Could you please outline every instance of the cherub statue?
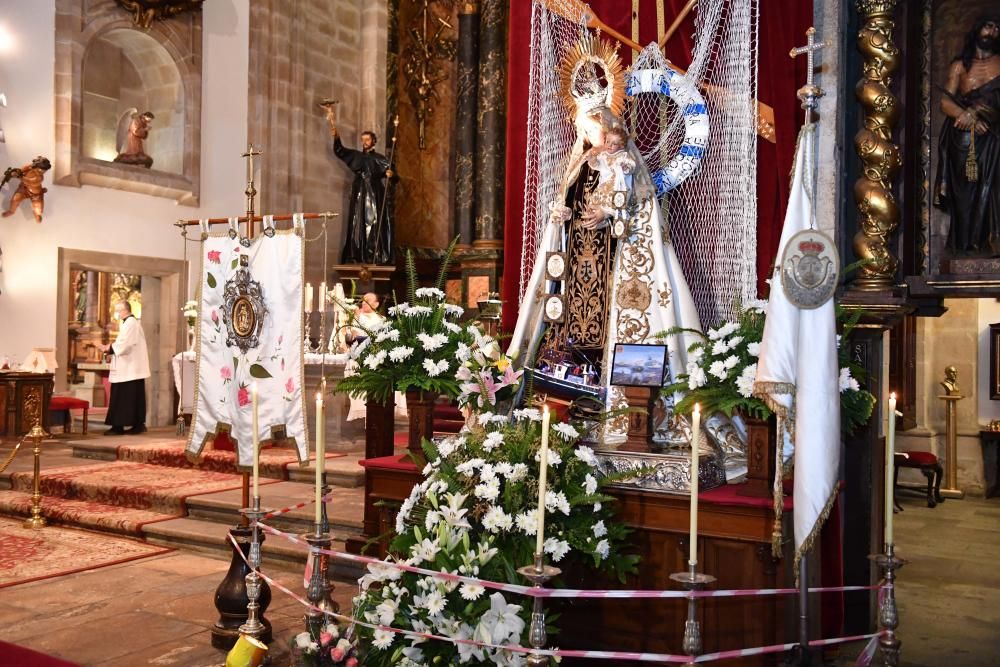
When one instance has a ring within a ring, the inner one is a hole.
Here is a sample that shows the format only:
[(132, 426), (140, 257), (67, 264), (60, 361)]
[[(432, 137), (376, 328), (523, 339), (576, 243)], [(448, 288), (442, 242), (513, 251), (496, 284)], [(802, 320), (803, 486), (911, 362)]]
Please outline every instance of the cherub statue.
[[(153, 158), (144, 152), (144, 140), (148, 137), (152, 122), (156, 118), (150, 110), (140, 114), (134, 108), (124, 113), (119, 123), (118, 154), (115, 158), (115, 162), (142, 166), (150, 169), (153, 163)], [(125, 123), (126, 116), (130, 119), (125, 130)]]
[(8, 167), (5, 171), (0, 185), (1, 189), (6, 183), (14, 178), (20, 179), (20, 183), (12, 195), (7, 209), (1, 216), (6, 217), (13, 215), (18, 206), (26, 199), (30, 199), (32, 208), (36, 222), (41, 223), (44, 206), (44, 195), (47, 190), (42, 184), (45, 172), (51, 168), (51, 163), (46, 157), (38, 156), (30, 163), (20, 168)]

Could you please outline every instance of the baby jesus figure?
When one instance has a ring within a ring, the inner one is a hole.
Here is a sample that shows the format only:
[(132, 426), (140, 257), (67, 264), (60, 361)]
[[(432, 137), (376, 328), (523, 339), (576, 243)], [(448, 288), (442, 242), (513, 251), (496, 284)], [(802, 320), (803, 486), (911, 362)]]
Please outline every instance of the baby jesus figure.
[(587, 210), (580, 220), (586, 228), (595, 228), (602, 225), (607, 218), (613, 218), (615, 222), (622, 221), (621, 228), (613, 224), (613, 233), (617, 238), (624, 235), (624, 215), (618, 215), (627, 204), (628, 194), (632, 188), (632, 177), (636, 164), (626, 149), (627, 137), (625, 130), (619, 126), (614, 126), (605, 130), (603, 134), (603, 145), (595, 146), (586, 153), (587, 165), (598, 174), (597, 184), (587, 201)]

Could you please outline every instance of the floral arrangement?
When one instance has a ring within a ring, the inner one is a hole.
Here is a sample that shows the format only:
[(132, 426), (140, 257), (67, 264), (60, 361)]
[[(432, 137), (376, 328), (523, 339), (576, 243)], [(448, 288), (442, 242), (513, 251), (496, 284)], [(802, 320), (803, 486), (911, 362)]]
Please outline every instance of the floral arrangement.
[[(697, 402), (705, 412), (721, 411), (730, 416), (735, 411), (760, 419), (767, 419), (772, 414), (765, 403), (752, 394), (764, 325), (767, 301), (753, 300), (744, 305), (740, 310), (735, 321), (728, 321), (704, 334), (695, 330), (675, 328), (668, 331), (667, 335), (683, 332), (697, 334), (702, 339), (689, 346), (687, 372), (678, 376), (675, 382), (662, 388), (665, 394), (685, 393), (675, 408), (682, 413), (690, 412)], [(869, 420), (875, 403), (875, 397), (859, 385), (859, 378), (864, 379), (864, 369), (850, 361), (848, 350), (839, 347), (841, 412), (842, 430), (849, 434)], [(858, 322), (860, 312), (849, 315), (843, 309), (837, 308), (837, 319), (845, 336), (849, 335)]]
[(465, 313), (461, 307), (445, 302), (446, 296), (442, 289), (454, 244), (454, 240), (442, 263), (436, 286), (417, 288), (412, 253), (407, 253), (408, 300), (388, 308), (389, 319), (379, 329), (371, 331), (361, 326), (367, 337), (362, 343), (352, 345), (350, 354), (358, 363), (358, 372), (340, 381), (337, 390), (357, 398), (364, 396), (377, 400), (388, 400), (395, 391), (422, 390), (454, 397), (460, 394), (459, 383), (455, 376), (458, 366), (457, 356), (460, 343), (470, 347), (481, 334), (475, 326), (463, 327), (456, 321)]
[[(415, 487), (398, 512), (391, 550), (411, 565), (488, 580), (525, 584), (515, 569), (533, 561), (537, 523), (538, 468), (542, 416), (536, 408), (514, 410), (512, 416), (479, 413), (474, 426), (437, 444), (425, 441), (425, 479)], [(361, 591), (354, 601), (354, 616), (369, 623), (501, 645), (518, 644), (526, 647), (531, 604), (473, 583), (448, 582), (380, 565), (371, 565), (360, 583)], [(588, 446), (576, 446), (580, 433), (568, 423), (550, 425), (544, 552), (562, 567), (578, 561), (621, 578), (635, 570), (637, 557), (620, 553), (627, 530), (614, 517), (602, 487), (615, 479), (598, 479), (595, 454)], [(356, 626), (366, 665), (397, 665), (481, 663), (523, 664), (523, 656), (497, 649), (410, 638), (386, 630)]]
[(345, 637), (341, 637), (340, 630), (337, 624), (326, 624), (316, 637), (311, 630), (300, 633), (291, 640), (291, 647), (296, 665), (307, 667), (356, 667), (358, 663), (357, 648), (355, 644)]
[(182, 313), (186, 320), (188, 325), (191, 327), (195, 326), (198, 315), (198, 302), (194, 300), (188, 300), (181, 309)]
[(471, 345), (460, 342), (457, 351), (457, 358), (460, 363), (455, 376), (460, 383), (461, 392), (456, 399), (460, 407), (467, 407), (474, 411), (495, 409), (497, 404), (512, 399), (520, 385), (524, 370), (514, 370), (511, 360), (501, 352), (498, 342), (491, 337), (483, 335), (478, 329), (469, 328), (468, 332), (474, 337)]

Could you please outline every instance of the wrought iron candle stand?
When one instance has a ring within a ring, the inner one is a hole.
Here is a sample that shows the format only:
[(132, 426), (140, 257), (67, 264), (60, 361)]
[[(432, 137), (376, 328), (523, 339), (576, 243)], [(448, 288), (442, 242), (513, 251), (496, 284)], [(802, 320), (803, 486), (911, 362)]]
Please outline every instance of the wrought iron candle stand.
[(248, 603), (247, 608), (247, 621), (239, 627), (239, 633), (251, 636), (259, 640), (268, 628), (260, 621), (260, 599), (262, 579), (258, 571), (261, 559), (261, 545), (259, 529), (257, 522), (267, 514), (269, 510), (262, 510), (260, 506), (260, 496), (254, 496), (251, 508), (241, 508), (241, 513), (245, 516), (252, 530), (252, 534), (248, 559), (251, 571), (245, 576)]
[[(518, 569), (518, 573), (530, 581), (535, 588), (542, 588), (547, 581), (561, 574), (561, 569), (545, 564), (543, 554), (536, 553), (533, 564), (524, 566)], [(540, 650), (545, 648), (547, 643), (547, 637), (545, 613), (542, 597), (535, 595), (529, 633), (529, 641), (532, 648)], [(528, 656), (526, 663), (530, 667), (543, 667), (550, 664), (549, 656), (533, 654)]]
[(307, 598), (311, 606), (305, 617), (306, 626), (313, 636), (318, 636), (325, 626), (327, 612), (335, 613), (340, 609), (330, 598), (330, 587), (327, 579), (328, 557), (323, 551), (329, 549), (332, 543), (332, 538), (321, 523), (315, 526), (315, 532), (307, 533), (302, 536), (310, 546), (311, 551), (312, 569), (306, 593)]
[(895, 572), (908, 562), (896, 556), (894, 549), (894, 544), (886, 544), (886, 553), (869, 555), (869, 559), (873, 561), (881, 568), (885, 584), (884, 595), (880, 593), (878, 608), (878, 621), (883, 634), (878, 641), (883, 658), (883, 664), (887, 667), (898, 667), (901, 642), (895, 634), (899, 622), (894, 590)]
[[(688, 612), (684, 630), (682, 648), (685, 654), (694, 658), (701, 654), (703, 649), (700, 625), (697, 619), (697, 597), (688, 597)], [(689, 561), (689, 571), (670, 574), (670, 579), (679, 583), (688, 591), (697, 591), (704, 590), (706, 586), (716, 580), (715, 576), (697, 572), (697, 561)], [(693, 660), (688, 665), (695, 664)]]

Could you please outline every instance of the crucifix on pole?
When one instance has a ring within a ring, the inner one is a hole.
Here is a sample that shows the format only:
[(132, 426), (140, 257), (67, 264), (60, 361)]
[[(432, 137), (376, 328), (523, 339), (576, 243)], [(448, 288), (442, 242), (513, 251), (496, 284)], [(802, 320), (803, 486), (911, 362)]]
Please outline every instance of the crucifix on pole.
[(247, 238), (252, 239), (254, 236), (254, 202), (257, 192), (254, 182), (254, 157), (262, 154), (261, 150), (256, 150), (252, 143), (248, 143), (248, 150), (240, 156), (248, 160), (248, 167), (247, 186), (245, 191), (246, 199), (247, 225)]
[(812, 122), (812, 113), (818, 106), (818, 99), (826, 93), (814, 83), (814, 53), (826, 46), (825, 42), (815, 42), (816, 29), (811, 27), (806, 31), (807, 39), (807, 45), (791, 49), (789, 54), (792, 59), (805, 53), (807, 60), (807, 75), (806, 84), (797, 91), (797, 96), (802, 102), (802, 107), (805, 111), (805, 122), (808, 124)]

